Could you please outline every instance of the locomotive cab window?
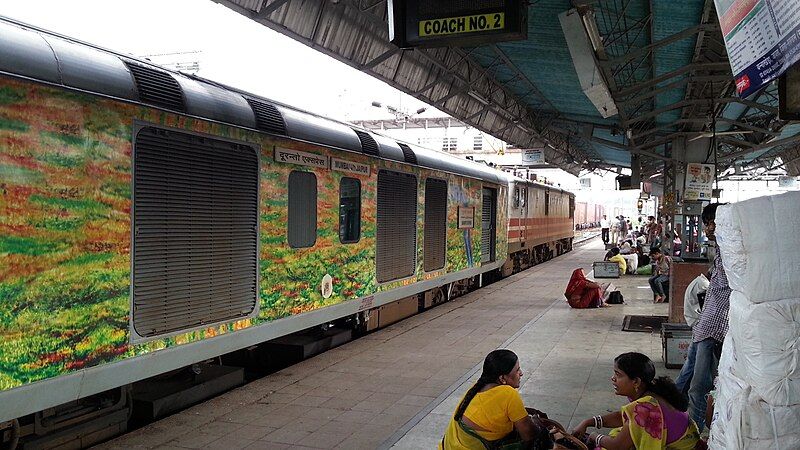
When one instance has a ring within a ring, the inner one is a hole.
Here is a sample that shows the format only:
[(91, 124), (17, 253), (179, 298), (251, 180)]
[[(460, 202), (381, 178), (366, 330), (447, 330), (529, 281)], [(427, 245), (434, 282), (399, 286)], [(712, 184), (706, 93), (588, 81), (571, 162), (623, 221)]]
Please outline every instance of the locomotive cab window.
[(339, 221), (339, 238), (341, 243), (351, 243), (358, 242), (360, 238), (361, 187), (360, 181), (354, 178), (344, 177), (340, 182)]
[(443, 180), (428, 178), (425, 184), (424, 222), (423, 259), (424, 271), (431, 271), (443, 268), (445, 264), (447, 223), (447, 182)]
[(520, 191), (520, 200), (519, 204), (520, 208), (525, 208), (527, 204), (527, 188), (521, 188)]
[(292, 171), (289, 176), (288, 185), (288, 211), (287, 234), (288, 244), (293, 248), (311, 247), (315, 244), (317, 231), (317, 194), (316, 175), (310, 172), (298, 171)]
[(544, 198), (544, 213), (545, 215), (549, 215), (550, 197), (549, 191), (545, 191)]
[(513, 197), (513, 207), (515, 208), (519, 208), (520, 206), (520, 188), (516, 187), (514, 188)]

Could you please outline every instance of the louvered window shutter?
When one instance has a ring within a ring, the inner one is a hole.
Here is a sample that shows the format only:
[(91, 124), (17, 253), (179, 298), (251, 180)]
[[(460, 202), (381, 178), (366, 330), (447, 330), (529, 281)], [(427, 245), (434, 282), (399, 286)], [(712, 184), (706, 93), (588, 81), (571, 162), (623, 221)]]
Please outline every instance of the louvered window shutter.
[(447, 223), (447, 181), (428, 178), (426, 182), (425, 190), (424, 233), (423, 244), (424, 248), (423, 263), (425, 272), (443, 268), (445, 264)]
[(417, 180), (415, 175), (381, 170), (378, 175), (376, 274), (378, 282), (384, 282), (412, 276), (415, 272), (416, 266), (416, 226), (417, 204)]
[(134, 147), (133, 329), (139, 337), (148, 338), (239, 319), (257, 311), (257, 232), (258, 162), (256, 149), (245, 145), (146, 126), (137, 133)]

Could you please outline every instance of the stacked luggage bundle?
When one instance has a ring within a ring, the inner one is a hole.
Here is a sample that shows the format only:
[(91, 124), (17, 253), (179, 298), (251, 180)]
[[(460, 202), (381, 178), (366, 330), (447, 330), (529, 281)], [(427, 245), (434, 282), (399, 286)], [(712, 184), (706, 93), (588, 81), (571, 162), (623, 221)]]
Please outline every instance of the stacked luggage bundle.
[(729, 284), (733, 290), (730, 300), (729, 327), (720, 362), (714, 417), (708, 446), (713, 449), (796, 449), (800, 438), (800, 313), (800, 239), (796, 236), (800, 226), (800, 192), (790, 192), (781, 195), (758, 198), (735, 204), (718, 207), (716, 214), (716, 236)]

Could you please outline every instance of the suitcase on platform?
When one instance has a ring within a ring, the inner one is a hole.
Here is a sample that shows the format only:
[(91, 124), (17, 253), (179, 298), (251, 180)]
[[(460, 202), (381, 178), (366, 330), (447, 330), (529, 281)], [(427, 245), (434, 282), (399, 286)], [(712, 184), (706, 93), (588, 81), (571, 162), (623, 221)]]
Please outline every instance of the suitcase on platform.
[(619, 278), (620, 274), (619, 266), (616, 262), (610, 261), (603, 261), (599, 262), (593, 262), (593, 272), (595, 278)]

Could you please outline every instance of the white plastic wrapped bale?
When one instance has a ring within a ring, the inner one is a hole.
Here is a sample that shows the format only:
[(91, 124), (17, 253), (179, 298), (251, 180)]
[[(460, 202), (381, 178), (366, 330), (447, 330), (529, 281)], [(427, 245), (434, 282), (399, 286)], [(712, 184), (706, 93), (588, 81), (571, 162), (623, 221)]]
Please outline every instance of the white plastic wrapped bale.
[(726, 435), (727, 449), (767, 450), (780, 449), (797, 449), (800, 445), (800, 412), (794, 407), (777, 407), (758, 401), (758, 396), (752, 393), (749, 397), (736, 399), (740, 403), (734, 403), (731, 420), (738, 432), (734, 432), (729, 426)]
[(734, 399), (746, 398), (749, 394), (750, 388), (745, 381), (734, 373), (734, 367), (738, 365), (732, 336), (728, 334), (724, 343), (718, 369), (719, 375), (716, 381), (715, 390), (715, 406), (711, 424), (708, 444), (710, 449), (721, 450), (731, 448), (728, 444), (727, 437), (738, 434), (738, 427), (734, 427), (731, 421), (733, 410)]
[(750, 302), (742, 293), (734, 290), (730, 298), (729, 319), (730, 326), (728, 335), (732, 337), (737, 359), (734, 365), (736, 373), (740, 374), (758, 396), (770, 406), (787, 406), (796, 405), (800, 409), (800, 299), (790, 299), (758, 304)]
[(729, 285), (733, 290), (744, 291), (744, 281), (747, 270), (747, 256), (745, 252), (740, 224), (736, 216), (739, 212), (733, 208), (733, 204), (719, 206), (716, 211), (715, 218), (716, 229), (715, 232), (717, 249), (721, 254), (723, 258), (723, 264)]
[(796, 231), (800, 229), (800, 191), (793, 191), (779, 195), (756, 198), (718, 208), (715, 219), (717, 242), (722, 252), (723, 262), (730, 286), (735, 290), (742, 292), (751, 302), (760, 303), (798, 297), (800, 290), (800, 276), (795, 272), (800, 265), (800, 239), (796, 239)]

